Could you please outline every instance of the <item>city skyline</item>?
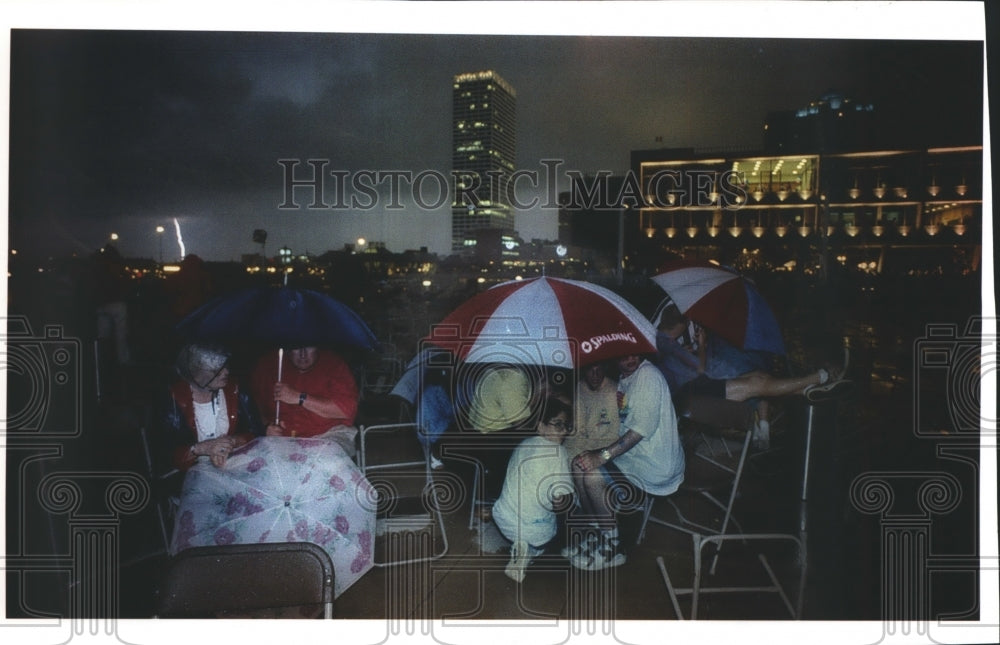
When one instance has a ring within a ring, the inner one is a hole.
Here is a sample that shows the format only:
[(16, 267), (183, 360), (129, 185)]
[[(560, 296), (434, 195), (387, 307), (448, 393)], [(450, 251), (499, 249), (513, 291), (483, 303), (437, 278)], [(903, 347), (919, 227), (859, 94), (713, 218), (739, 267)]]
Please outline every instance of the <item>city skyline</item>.
[[(981, 80), (982, 48), (979, 42), (588, 36), (487, 36), (444, 34), (16, 30), (11, 41), (11, 188), (8, 223), (10, 245), (39, 254), (91, 253), (117, 232), (119, 249), (127, 256), (177, 260), (182, 250), (213, 260), (232, 260), (262, 250), (251, 238), (256, 228), (268, 231), (268, 252), (287, 245), (296, 253), (319, 254), (363, 237), (395, 251), (424, 247), (441, 254), (450, 252), (450, 203), (441, 205), (439, 177), (451, 177), (451, 82), (454, 74), (492, 68), (518, 89), (518, 155), (524, 208), (516, 209), (516, 229), (525, 238), (556, 238), (556, 210), (548, 197), (565, 188), (563, 173), (626, 172), (631, 150), (659, 147), (761, 147), (763, 120), (768, 111), (794, 109), (834, 89), (888, 111), (896, 109), (919, 130), (981, 120), (979, 93), (928, 92), (930, 83), (947, 73), (951, 88)], [(297, 186), (288, 198), (288, 165), (296, 163), (293, 180), (309, 182), (310, 161), (325, 162), (326, 191), (338, 188), (338, 177), (360, 182), (362, 200), (357, 208), (314, 208), (309, 186)], [(393, 201), (391, 178), (423, 178), (424, 201), (414, 204), (412, 185), (401, 184), (402, 202)]]

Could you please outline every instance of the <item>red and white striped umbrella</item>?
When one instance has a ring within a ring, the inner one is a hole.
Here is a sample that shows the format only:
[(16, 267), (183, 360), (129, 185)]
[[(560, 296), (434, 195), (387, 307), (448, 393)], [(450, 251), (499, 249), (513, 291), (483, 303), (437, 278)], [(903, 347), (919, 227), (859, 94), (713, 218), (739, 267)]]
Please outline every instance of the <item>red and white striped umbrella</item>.
[(662, 272), (652, 278), (671, 298), (683, 314), (717, 334), (740, 349), (764, 351), (784, 356), (785, 348), (780, 329), (773, 311), (752, 282), (733, 270), (707, 262), (682, 260), (670, 263), (662, 268)]
[(656, 353), (656, 330), (645, 316), (625, 299), (609, 289), (587, 282), (546, 277), (518, 281), (505, 282), (478, 294), (461, 305), (433, 328), (427, 342), (453, 352), (460, 361), (480, 363), (501, 363), (573, 368), (597, 361), (633, 354)]

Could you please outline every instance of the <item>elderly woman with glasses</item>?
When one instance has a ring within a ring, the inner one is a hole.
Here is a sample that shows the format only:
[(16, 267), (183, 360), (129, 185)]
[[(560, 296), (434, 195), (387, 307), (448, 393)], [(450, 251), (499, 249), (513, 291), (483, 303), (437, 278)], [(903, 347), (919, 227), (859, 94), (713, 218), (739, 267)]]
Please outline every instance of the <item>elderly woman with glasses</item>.
[(175, 369), (179, 377), (169, 388), (169, 397), (163, 419), (166, 437), (171, 445), (169, 453), (174, 467), (183, 471), (205, 458), (218, 468), (224, 468), (230, 452), (264, 433), (256, 407), (249, 396), (230, 375), (228, 351), (219, 346), (200, 344), (189, 344), (182, 348), (175, 363)]

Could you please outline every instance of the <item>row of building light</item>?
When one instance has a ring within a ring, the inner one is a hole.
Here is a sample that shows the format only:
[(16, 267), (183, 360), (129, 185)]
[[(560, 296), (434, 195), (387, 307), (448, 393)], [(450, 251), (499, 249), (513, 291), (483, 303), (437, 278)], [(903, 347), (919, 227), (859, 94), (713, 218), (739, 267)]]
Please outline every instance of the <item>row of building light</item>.
[[(748, 229), (741, 226), (722, 227), (714, 225), (704, 227), (692, 226), (681, 228), (671, 226), (663, 229), (663, 234), (669, 239), (679, 238), (682, 231), (689, 238), (696, 238), (703, 232), (712, 238), (718, 237), (724, 231), (734, 238), (738, 238), (748, 231), (756, 238), (763, 238), (769, 230), (781, 239), (793, 231), (803, 238), (808, 237), (821, 229), (806, 225), (794, 226), (780, 225), (772, 227), (754, 226)], [(880, 237), (893, 230), (901, 237), (907, 237), (916, 230), (921, 230), (927, 235), (932, 237), (949, 228), (956, 236), (964, 236), (967, 230), (966, 224), (960, 222), (951, 225), (927, 224), (918, 228), (906, 224), (892, 225), (875, 224), (869, 228), (873, 236)], [(865, 231), (864, 227), (853, 224), (846, 224), (841, 228), (846, 235), (853, 238)], [(830, 225), (826, 227), (826, 236), (831, 237), (837, 234), (841, 227)], [(646, 237), (651, 239), (656, 237), (658, 229), (648, 226), (645, 230)]]

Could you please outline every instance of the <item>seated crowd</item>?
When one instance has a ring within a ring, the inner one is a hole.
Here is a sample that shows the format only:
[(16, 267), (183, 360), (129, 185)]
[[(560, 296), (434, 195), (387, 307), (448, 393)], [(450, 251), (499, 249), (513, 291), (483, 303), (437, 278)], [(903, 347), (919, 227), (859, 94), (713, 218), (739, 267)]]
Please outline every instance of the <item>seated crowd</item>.
[[(491, 515), (496, 527), (512, 544), (506, 575), (521, 583), (531, 561), (553, 545), (576, 568), (593, 571), (618, 566), (626, 561), (618, 526), (620, 511), (638, 508), (644, 495), (668, 496), (678, 489), (684, 477), (685, 457), (678, 431), (678, 413), (686, 397), (694, 395), (757, 403), (761, 412), (757, 432), (766, 435), (766, 409), (759, 405), (769, 397), (835, 390), (842, 374), (830, 367), (801, 378), (777, 379), (748, 357), (714, 342), (700, 329), (691, 340), (688, 321), (675, 308), (666, 307), (657, 318), (659, 354), (625, 356), (613, 361), (582, 366), (575, 380), (563, 372), (510, 365), (489, 365), (466, 377), (452, 379), (439, 367), (423, 366), (418, 386), (411, 391), (421, 438), (436, 468), (442, 466), (440, 447), (458, 429), (472, 429), (475, 444), (484, 435), (508, 437), (502, 465), (493, 469), (505, 475)], [(337, 353), (315, 347), (288, 348), (281, 359), (272, 353), (258, 360), (249, 374), (245, 388), (229, 370), (229, 352), (215, 345), (192, 344), (182, 348), (175, 365), (178, 378), (166, 391), (162, 434), (174, 467), (184, 471), (201, 459), (223, 469), (231, 452), (258, 436), (325, 437), (336, 442), (354, 458), (359, 391), (351, 369)], [(554, 544), (557, 535), (566, 536), (561, 544)], [(710, 361), (715, 346), (717, 362)]]
[(691, 396), (712, 397), (754, 405), (758, 414), (754, 435), (758, 449), (768, 448), (767, 398), (800, 394), (813, 403), (833, 395), (849, 385), (843, 379), (844, 367), (826, 367), (803, 377), (778, 378), (768, 372), (758, 356), (736, 349), (698, 329), (694, 343), (681, 341), (692, 324), (673, 306), (658, 311), (658, 354), (625, 356), (613, 361), (582, 366), (575, 389), (566, 392), (566, 377), (531, 378), (524, 369), (508, 365), (481, 370), (475, 380), (458, 376), (454, 404), (448, 398), (447, 378), (438, 373), (423, 384), (426, 397), (416, 395), (417, 415), (433, 432), (424, 437), (425, 444), (437, 444), (453, 416), (473, 431), (489, 435), (514, 429), (534, 431), (515, 446), (506, 465), (502, 489), (491, 511), (495, 525), (512, 544), (506, 575), (521, 583), (530, 562), (563, 536), (560, 553), (576, 568), (596, 571), (627, 562), (618, 527), (621, 511), (638, 510), (645, 495), (666, 496), (676, 491), (684, 479), (685, 457), (676, 421)]

